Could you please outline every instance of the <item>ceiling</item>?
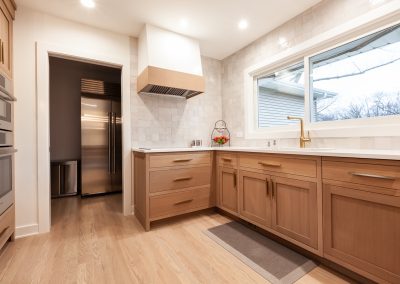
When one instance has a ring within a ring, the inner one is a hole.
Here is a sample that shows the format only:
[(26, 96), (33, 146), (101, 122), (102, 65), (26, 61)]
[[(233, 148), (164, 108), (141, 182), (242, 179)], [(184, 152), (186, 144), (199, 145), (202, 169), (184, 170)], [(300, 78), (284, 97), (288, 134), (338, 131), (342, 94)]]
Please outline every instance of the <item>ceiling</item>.
[[(321, 0), (233, 0), (117, 0), (94, 0), (97, 6), (93, 9), (89, 9), (82, 6), (79, 0), (17, 0), (17, 5), (24, 6), (60, 17), (111, 31), (138, 37), (144, 23), (148, 23), (176, 32), (198, 39), (200, 43), (202, 55), (218, 59), (223, 59), (297, 15), (319, 2)], [(238, 30), (238, 22), (245, 18), (248, 22), (248, 28), (244, 30)], [(186, 26), (182, 24), (185, 20)]]

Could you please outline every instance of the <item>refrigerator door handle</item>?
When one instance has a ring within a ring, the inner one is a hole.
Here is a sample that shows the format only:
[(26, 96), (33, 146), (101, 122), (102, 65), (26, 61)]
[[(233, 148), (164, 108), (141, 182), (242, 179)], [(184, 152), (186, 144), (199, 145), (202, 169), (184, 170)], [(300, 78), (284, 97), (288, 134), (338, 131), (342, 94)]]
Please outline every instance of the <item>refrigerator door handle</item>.
[(112, 149), (111, 150), (112, 144), (112, 138), (111, 140), (112, 132), (112, 114), (110, 111), (108, 114), (108, 172), (111, 173), (112, 169), (111, 161)]
[(117, 114), (115, 113), (113, 113), (113, 131), (112, 135), (113, 141), (113, 172), (115, 175), (116, 171), (116, 132)]

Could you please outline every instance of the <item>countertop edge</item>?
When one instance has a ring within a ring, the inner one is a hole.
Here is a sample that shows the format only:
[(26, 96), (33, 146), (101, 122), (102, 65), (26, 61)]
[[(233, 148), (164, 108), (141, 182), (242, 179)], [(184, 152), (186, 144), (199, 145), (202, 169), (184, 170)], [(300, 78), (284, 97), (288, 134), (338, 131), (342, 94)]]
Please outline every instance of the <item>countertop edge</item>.
[(152, 149), (132, 148), (132, 151), (141, 153), (150, 154), (163, 153), (186, 152), (216, 151), (237, 152), (259, 153), (266, 154), (274, 154), (297, 155), (310, 156), (333, 157), (353, 158), (368, 159), (397, 160), (400, 160), (400, 151), (380, 150), (351, 150), (353, 149), (345, 150), (337, 149), (333, 150), (329, 150), (301, 151), (301, 149), (297, 150), (263, 149), (253, 148), (239, 147), (219, 147), (221, 148), (213, 147), (203, 147), (201, 148), (174, 148), (156, 149)]

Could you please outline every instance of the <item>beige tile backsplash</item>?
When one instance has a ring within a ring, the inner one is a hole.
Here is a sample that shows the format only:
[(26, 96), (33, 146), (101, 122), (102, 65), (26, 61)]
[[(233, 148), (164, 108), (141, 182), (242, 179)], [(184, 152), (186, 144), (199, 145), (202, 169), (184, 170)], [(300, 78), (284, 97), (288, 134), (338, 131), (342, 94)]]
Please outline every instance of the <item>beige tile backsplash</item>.
[[(325, 0), (252, 43), (246, 47), (221, 61), (204, 57), (202, 58), (203, 72), (206, 82), (206, 92), (189, 100), (157, 96), (138, 95), (136, 89), (137, 67), (137, 39), (131, 38), (131, 81), (132, 141), (133, 147), (188, 147), (192, 139), (202, 139), (205, 146), (210, 145), (210, 136), (215, 121), (222, 118), (226, 120), (232, 135), (232, 146), (266, 146), (267, 139), (259, 139), (247, 140), (243, 137), (244, 129), (243, 84), (243, 73), (245, 69), (254, 64), (278, 53), (283, 51), (278, 42), (279, 37), (285, 37), (290, 47), (294, 46), (306, 40), (365, 13), (380, 5), (372, 6), (368, 0)], [(361, 138), (318, 138), (312, 139), (311, 147), (371, 149), (400, 149), (400, 137), (363, 137)], [(279, 146), (286, 147), (297, 146), (297, 139), (279, 139)], [(382, 2), (382, 5), (391, 1), (387, 0)]]

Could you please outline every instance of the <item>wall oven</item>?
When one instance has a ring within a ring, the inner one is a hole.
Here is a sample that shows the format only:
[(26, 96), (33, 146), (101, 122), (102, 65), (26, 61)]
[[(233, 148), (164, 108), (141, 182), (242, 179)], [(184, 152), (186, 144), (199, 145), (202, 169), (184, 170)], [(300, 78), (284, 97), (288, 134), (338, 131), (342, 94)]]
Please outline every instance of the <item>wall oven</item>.
[(13, 96), (12, 83), (7, 77), (0, 73), (0, 129), (5, 130), (12, 131), (13, 129), (13, 101), (15, 101), (15, 97)]
[(13, 102), (15, 98), (12, 93), (12, 82), (4, 75), (0, 72), (0, 215), (14, 203), (14, 154), (16, 151), (13, 146)]
[(0, 215), (9, 207), (14, 203), (14, 186), (13, 182), (14, 156), (15, 151), (13, 147), (1, 147), (0, 150)]

